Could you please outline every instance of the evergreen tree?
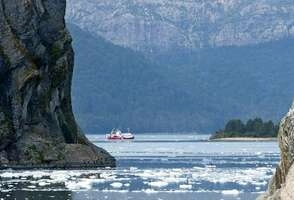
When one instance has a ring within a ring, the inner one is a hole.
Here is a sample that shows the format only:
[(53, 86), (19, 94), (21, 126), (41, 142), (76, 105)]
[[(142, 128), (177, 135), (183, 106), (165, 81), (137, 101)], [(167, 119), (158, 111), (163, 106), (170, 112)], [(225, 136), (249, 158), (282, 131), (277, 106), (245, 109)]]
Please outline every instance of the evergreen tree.
[(246, 131), (249, 132), (254, 132), (254, 121), (251, 119), (249, 119), (246, 124)]
[(225, 128), (225, 132), (239, 133), (243, 133), (245, 129), (245, 125), (243, 123), (240, 119), (236, 119), (234, 120), (230, 120), (227, 124)]
[(260, 118), (255, 118), (253, 122), (253, 130), (255, 134), (255, 136), (261, 136), (263, 132), (263, 120)]

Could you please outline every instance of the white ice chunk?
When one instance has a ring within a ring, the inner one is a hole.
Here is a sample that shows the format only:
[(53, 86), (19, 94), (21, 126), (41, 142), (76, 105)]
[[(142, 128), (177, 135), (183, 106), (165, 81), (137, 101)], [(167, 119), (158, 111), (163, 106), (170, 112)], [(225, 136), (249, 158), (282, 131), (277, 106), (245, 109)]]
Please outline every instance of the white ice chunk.
[(223, 190), (221, 193), (224, 195), (228, 195), (237, 196), (241, 193), (237, 190), (236, 189), (232, 190)]
[(72, 181), (67, 181), (65, 184), (66, 187), (71, 190), (75, 190), (84, 189), (88, 190), (92, 188), (92, 181), (88, 179), (83, 179), (78, 182)]
[(125, 183), (124, 186), (126, 187), (130, 187), (130, 183)]
[(157, 191), (150, 189), (145, 189), (147, 190), (144, 190), (142, 191), (148, 194), (150, 194), (159, 193)]
[(123, 185), (123, 184), (119, 182), (115, 182), (111, 184), (110, 183), (111, 187), (118, 189), (122, 187)]
[(50, 183), (43, 181), (39, 182), (38, 185), (42, 187), (48, 185), (50, 185)]
[(160, 188), (168, 186), (168, 183), (163, 181), (156, 181), (154, 182), (150, 182), (149, 184), (151, 187)]
[(185, 190), (191, 190), (192, 189), (192, 185), (180, 185), (179, 188)]

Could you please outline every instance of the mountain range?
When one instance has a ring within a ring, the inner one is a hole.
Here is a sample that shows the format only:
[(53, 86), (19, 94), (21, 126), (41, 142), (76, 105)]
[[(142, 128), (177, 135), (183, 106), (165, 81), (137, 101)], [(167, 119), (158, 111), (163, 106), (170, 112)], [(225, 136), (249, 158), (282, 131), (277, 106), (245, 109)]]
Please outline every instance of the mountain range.
[(294, 57), (293, 20), (294, 1), (253, 1), (211, 0), (207, 1), (195, 0), (172, 1), (134, 0), (118, 1), (74, 0), (68, 3), (67, 18), (73, 38), (76, 57), (73, 85), (73, 101), (75, 113), (83, 129), (90, 133), (105, 132), (113, 127), (130, 128), (138, 132), (190, 131), (211, 132), (223, 126), (226, 121), (233, 118), (245, 119), (256, 117), (278, 121), (286, 111), (294, 95), (291, 86), (294, 73), (293, 63)]
[(95, 35), (101, 36), (115, 44), (127, 47), (150, 54), (155, 54), (177, 49), (197, 49), (207, 47), (229, 46), (234, 45), (238, 46), (271, 41), (294, 36), (294, 4), (292, 0), (186, 0), (89, 0), (85, 1), (79, 0), (73, 0), (68, 3), (67, 18), (70, 22), (76, 24), (83, 29)]

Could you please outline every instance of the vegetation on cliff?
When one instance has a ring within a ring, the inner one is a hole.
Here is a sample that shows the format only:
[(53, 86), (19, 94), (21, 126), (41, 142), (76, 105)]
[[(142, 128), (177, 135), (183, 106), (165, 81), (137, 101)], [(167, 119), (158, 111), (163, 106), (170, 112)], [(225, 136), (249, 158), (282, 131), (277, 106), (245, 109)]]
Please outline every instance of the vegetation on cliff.
[(212, 135), (211, 139), (227, 138), (236, 137), (266, 137), (264, 138), (271, 137), (277, 137), (279, 126), (280, 125), (276, 125), (271, 121), (264, 121), (260, 118), (256, 118), (254, 119), (250, 119), (245, 123), (244, 123), (239, 119), (234, 119), (229, 121), (226, 125), (224, 129), (222, 130), (217, 131), (214, 135)]

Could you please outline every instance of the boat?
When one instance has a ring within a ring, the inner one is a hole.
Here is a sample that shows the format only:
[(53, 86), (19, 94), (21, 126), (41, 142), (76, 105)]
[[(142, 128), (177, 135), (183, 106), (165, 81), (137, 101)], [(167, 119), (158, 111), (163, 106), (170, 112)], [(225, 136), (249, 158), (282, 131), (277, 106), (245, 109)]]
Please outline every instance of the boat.
[(126, 133), (122, 133), (122, 131), (118, 129), (112, 129), (111, 133), (106, 135), (106, 138), (109, 140), (131, 140), (135, 138), (135, 137), (128, 129), (128, 132)]
[(130, 140), (135, 138), (133, 134), (131, 133), (123, 133), (122, 136), (123, 139)]
[(123, 138), (122, 139), (122, 134), (120, 130), (118, 129), (111, 129), (113, 130), (109, 133), (111, 134), (107, 134), (106, 137), (108, 140), (122, 140)]

